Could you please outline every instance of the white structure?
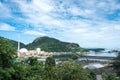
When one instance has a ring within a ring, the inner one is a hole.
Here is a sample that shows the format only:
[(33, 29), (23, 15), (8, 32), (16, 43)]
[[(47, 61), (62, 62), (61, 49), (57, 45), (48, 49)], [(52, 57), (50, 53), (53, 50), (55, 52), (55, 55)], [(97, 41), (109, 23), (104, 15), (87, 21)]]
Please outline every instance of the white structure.
[(51, 53), (49, 52), (41, 51), (41, 49), (40, 48), (36, 48), (36, 50), (27, 50), (26, 48), (22, 48), (18, 51), (18, 55), (20, 55), (17, 57), (22, 57), (22, 58), (34, 56), (32, 57), (39, 57), (43, 56), (47, 57), (53, 55), (52, 51)]
[(83, 67), (85, 68), (92, 69), (96, 69), (104, 67), (104, 65), (97, 63), (92, 63), (94, 64), (90, 64)]
[(18, 51), (21, 53), (27, 53), (29, 51), (25, 48), (22, 48)]
[(18, 51), (19, 55), (18, 57), (24, 57), (28, 55), (29, 55), (28, 52), (28, 50), (26, 48), (22, 48)]
[(18, 35), (18, 49), (17, 56), (20, 57), (20, 52), (19, 54), (20, 46), (20, 35)]
[(40, 54), (41, 50), (42, 49), (38, 48), (36, 50), (37, 54)]

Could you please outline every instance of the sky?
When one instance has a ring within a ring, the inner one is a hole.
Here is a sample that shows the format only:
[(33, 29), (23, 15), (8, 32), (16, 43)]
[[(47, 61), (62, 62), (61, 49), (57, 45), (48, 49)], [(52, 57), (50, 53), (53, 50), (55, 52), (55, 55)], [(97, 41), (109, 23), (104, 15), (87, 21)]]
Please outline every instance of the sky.
[(53, 37), (62, 41), (69, 42), (78, 43), (81, 47), (88, 48), (120, 48), (120, 0), (0, 0), (0, 36), (11, 39), (15, 40), (19, 40), (24, 43), (27, 44), (32, 42), (35, 38), (45, 36)]

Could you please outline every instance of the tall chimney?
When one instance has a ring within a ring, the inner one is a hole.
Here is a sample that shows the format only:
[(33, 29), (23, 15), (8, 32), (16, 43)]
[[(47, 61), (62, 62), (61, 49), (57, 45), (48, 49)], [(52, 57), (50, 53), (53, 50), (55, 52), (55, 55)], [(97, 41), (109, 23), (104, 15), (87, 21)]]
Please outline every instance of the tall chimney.
[(17, 55), (19, 58), (20, 54), (19, 52), (20, 48), (20, 35), (18, 35), (18, 50)]

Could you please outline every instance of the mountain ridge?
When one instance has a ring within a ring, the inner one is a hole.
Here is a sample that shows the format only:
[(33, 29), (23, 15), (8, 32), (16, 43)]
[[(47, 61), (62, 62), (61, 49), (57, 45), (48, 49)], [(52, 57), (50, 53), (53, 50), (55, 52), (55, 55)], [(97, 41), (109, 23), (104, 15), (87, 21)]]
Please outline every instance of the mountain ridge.
[[(34, 41), (26, 45), (25, 44), (20, 42), (21, 48), (26, 48), (30, 50), (36, 49), (37, 48), (41, 48), (41, 50), (48, 52), (77, 52), (81, 51), (79, 52), (84, 51), (84, 49), (80, 47), (77, 43), (74, 43), (64, 42), (57, 39), (46, 36), (42, 36), (44, 37), (38, 37), (35, 39), (34, 40)], [(17, 49), (17, 46), (18, 42), (14, 40), (9, 39), (2, 37), (0, 37), (0, 39), (3, 38), (1, 39), (6, 40), (10, 42), (13, 46), (13, 47)]]
[[(11, 43), (14, 48), (17, 49), (18, 45), (18, 42), (14, 40), (3, 37), (0, 36), (0, 39), (5, 40)], [(26, 45), (24, 43), (20, 42), (21, 48), (25, 47)]]

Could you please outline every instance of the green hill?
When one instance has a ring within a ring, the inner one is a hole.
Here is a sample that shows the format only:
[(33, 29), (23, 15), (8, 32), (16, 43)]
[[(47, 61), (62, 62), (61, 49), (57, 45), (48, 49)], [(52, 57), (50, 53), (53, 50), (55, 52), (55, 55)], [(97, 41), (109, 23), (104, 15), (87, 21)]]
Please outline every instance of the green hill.
[(73, 43), (63, 42), (53, 38), (48, 37), (44, 36), (46, 37), (40, 37), (36, 38), (33, 42), (27, 45), (27, 48), (30, 49), (34, 49), (40, 47), (42, 51), (43, 50), (49, 52), (64, 52), (77, 51), (81, 51), (85, 50), (78, 45), (79, 44)]
[[(18, 45), (18, 42), (13, 40), (2, 37), (0, 37), (0, 39), (5, 40), (6, 40), (11, 43), (14, 48), (17, 49)], [(25, 44), (24, 43), (20, 43), (21, 48), (24, 48), (25, 46)]]
[[(85, 50), (78, 45), (79, 44), (73, 43), (63, 42), (53, 38), (48, 37), (44, 36), (46, 37), (40, 37), (36, 38), (33, 42), (27, 45), (23, 44), (25, 43), (20, 43), (20, 48), (26, 48), (30, 50), (33, 50), (37, 48), (41, 48), (41, 50), (49, 52), (72, 52), (70, 51), (74, 52), (79, 51), (83, 51)], [(17, 41), (12, 40), (2, 37), (0, 37), (0, 39), (9, 41), (13, 46), (13, 47), (17, 49), (18, 43)]]

